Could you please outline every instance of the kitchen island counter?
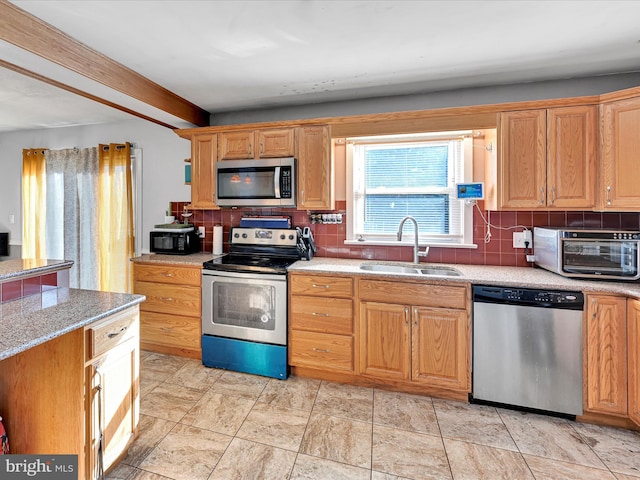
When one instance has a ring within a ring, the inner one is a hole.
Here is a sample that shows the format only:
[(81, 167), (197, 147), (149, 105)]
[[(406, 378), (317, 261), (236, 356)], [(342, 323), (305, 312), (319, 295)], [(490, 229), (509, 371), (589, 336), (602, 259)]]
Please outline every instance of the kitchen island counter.
[(145, 296), (59, 287), (45, 292), (4, 303), (0, 307), (0, 360), (4, 359), (77, 329), (138, 304), (145, 300)]
[(73, 265), (73, 261), (65, 260), (35, 259), (17, 259), (13, 260), (0, 261), (0, 282), (8, 281), (22, 277), (36, 275), (41, 275), (69, 268)]

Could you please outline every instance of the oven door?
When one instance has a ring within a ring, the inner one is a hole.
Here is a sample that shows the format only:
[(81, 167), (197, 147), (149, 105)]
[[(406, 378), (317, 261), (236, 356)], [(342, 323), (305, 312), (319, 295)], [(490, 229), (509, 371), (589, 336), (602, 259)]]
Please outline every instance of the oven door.
[(634, 280), (640, 278), (639, 267), (640, 252), (638, 240), (609, 240), (587, 239), (565, 239), (562, 243), (562, 264), (563, 272), (577, 276), (596, 276), (601, 278)]
[(203, 270), (202, 289), (202, 334), (280, 345), (286, 345), (287, 327), (287, 290), (286, 275), (255, 274), (247, 273)]

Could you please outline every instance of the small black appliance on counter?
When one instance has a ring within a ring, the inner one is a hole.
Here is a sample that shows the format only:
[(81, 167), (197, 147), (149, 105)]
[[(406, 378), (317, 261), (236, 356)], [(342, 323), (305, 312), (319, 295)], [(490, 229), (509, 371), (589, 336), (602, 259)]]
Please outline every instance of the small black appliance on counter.
[(171, 224), (167, 225), (157, 225), (155, 229), (150, 232), (150, 251), (154, 253), (176, 255), (185, 255), (200, 252), (200, 239), (193, 225), (187, 224)]

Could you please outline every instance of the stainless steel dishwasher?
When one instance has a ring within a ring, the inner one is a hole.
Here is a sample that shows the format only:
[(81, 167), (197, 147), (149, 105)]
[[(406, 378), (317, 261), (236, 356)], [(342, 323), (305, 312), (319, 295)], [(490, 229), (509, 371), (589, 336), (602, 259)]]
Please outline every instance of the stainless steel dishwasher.
[(584, 300), (582, 292), (526, 289), (485, 286), (473, 286), (473, 376), (472, 401), (478, 401), (556, 413), (571, 416), (582, 415), (582, 323)]

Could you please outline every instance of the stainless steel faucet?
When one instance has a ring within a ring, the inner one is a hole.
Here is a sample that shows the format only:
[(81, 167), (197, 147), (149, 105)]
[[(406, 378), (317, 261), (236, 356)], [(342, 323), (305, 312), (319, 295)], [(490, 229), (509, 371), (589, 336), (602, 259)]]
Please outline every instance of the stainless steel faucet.
[(397, 240), (400, 241), (402, 240), (402, 236), (404, 223), (408, 220), (412, 221), (414, 225), (415, 234), (414, 241), (414, 256), (413, 263), (418, 264), (419, 262), (419, 257), (427, 257), (429, 250), (429, 246), (425, 246), (425, 251), (421, 252), (419, 250), (419, 235), (418, 226), (417, 222), (414, 217), (410, 216), (406, 216), (400, 222), (397, 234)]

